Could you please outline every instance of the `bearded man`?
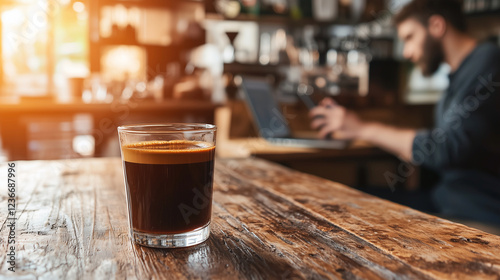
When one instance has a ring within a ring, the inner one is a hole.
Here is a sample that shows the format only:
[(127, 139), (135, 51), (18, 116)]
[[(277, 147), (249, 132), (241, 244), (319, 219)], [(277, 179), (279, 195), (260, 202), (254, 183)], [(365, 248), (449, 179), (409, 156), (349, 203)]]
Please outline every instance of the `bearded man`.
[(374, 122), (367, 122), (360, 119), (355, 112), (350, 111), (328, 98), (310, 112), (312, 119), (311, 126), (318, 131), (321, 138), (332, 134), (334, 138), (355, 139), (367, 141), (394, 154), (403, 160), (435, 170), (440, 174), (440, 181), (429, 194), (427, 209), (432, 209), (449, 217), (465, 218), (490, 223), (500, 224), (500, 49), (492, 43), (480, 43), (466, 33), (466, 21), (459, 1), (449, 0), (414, 0), (401, 9), (395, 17), (398, 35), (404, 43), (403, 55), (421, 68), (423, 74), (430, 77), (444, 61), (450, 66), (449, 87), (435, 108), (435, 124), (433, 128), (426, 130), (402, 129)]

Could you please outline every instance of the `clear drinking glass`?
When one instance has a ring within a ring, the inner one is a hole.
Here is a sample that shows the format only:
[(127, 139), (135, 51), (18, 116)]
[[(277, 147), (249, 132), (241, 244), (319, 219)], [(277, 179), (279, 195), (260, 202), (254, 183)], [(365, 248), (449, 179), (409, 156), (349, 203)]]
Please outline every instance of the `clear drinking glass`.
[(208, 124), (175, 124), (157, 124), (127, 125), (118, 127), (123, 165), (131, 237), (137, 243), (144, 246), (164, 248), (185, 247), (199, 244), (208, 238), (210, 231), (213, 185), (216, 127)]

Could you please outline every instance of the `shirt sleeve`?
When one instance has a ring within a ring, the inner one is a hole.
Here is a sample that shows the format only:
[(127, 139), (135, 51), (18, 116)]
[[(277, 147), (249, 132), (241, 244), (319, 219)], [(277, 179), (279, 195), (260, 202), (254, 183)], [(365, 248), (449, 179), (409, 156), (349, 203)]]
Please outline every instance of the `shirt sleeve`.
[(486, 156), (491, 145), (491, 138), (498, 136), (498, 119), (500, 119), (499, 93), (498, 86), (494, 87), (490, 84), (483, 87), (477, 90), (472, 90), (463, 98), (459, 102), (455, 102), (441, 115), (437, 126), (430, 130), (426, 130), (418, 131), (412, 145), (412, 160), (415, 165), (423, 165), (427, 167), (438, 171), (451, 168), (472, 167), (477, 161)]

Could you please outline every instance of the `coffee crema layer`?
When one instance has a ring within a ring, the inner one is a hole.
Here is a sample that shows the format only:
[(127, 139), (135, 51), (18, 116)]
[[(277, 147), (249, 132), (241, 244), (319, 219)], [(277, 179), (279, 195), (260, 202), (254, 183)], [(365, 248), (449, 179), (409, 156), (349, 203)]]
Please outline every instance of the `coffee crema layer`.
[(209, 143), (201, 141), (177, 140), (170, 141), (148, 141), (123, 145), (122, 148), (122, 152), (123, 160), (127, 162), (147, 164), (183, 164), (203, 162), (213, 160), (214, 156), (215, 147)]

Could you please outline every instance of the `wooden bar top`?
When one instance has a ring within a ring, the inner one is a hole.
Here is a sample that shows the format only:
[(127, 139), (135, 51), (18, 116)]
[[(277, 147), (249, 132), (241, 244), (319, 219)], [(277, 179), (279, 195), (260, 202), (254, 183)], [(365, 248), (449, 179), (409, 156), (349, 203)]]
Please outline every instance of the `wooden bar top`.
[(0, 163), (0, 182), (4, 182), (1, 189), (0, 218), (4, 221), (0, 233), (1, 260), (0, 275), (27, 279), (302, 279), (500, 279), (500, 237), (429, 215), (371, 196), (337, 183), (294, 171), (261, 159), (216, 159), (213, 214), (210, 238), (204, 243), (195, 247), (180, 249), (154, 249), (132, 244), (129, 234), (121, 161), (117, 158), (96, 159), (16, 162), (16, 176), (17, 180), (16, 273), (7, 270), (7, 191), (7, 163)]

